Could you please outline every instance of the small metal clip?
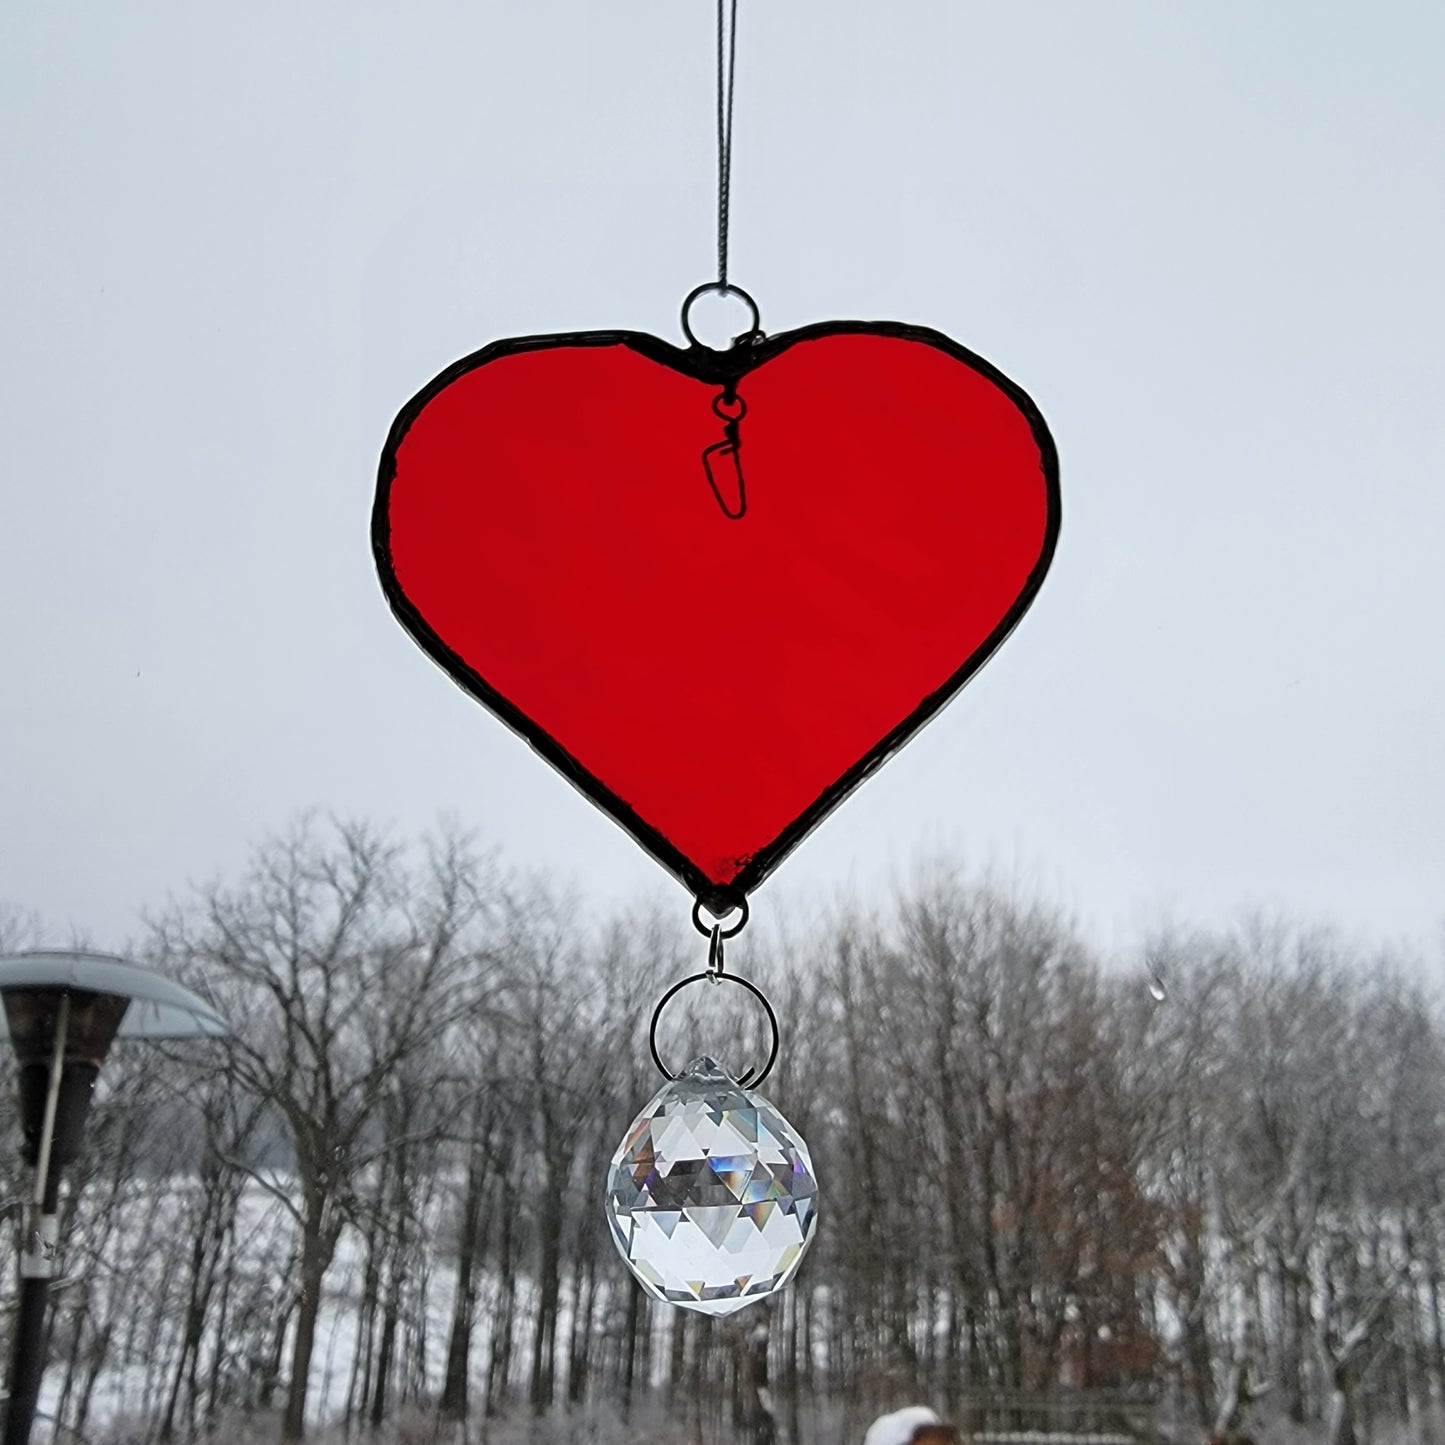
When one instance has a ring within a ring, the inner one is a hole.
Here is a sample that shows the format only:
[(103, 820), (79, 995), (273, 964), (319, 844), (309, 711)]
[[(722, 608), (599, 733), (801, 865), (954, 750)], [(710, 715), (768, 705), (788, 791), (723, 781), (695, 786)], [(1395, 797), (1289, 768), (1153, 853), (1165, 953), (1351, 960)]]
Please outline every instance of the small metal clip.
[(736, 393), (725, 390), (713, 399), (713, 411), (723, 423), (723, 440), (704, 448), (702, 459), (711, 489), (724, 515), (733, 521), (739, 519), (746, 513), (746, 490), (740, 459), (740, 423), (747, 410), (746, 405)]

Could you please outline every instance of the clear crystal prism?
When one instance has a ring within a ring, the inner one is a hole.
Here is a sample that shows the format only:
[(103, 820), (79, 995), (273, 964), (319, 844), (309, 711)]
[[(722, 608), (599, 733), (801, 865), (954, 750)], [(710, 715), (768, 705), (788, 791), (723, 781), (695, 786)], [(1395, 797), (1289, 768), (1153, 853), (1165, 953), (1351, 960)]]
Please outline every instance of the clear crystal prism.
[(807, 1146), (771, 1103), (737, 1083), (710, 1058), (700, 1057), (656, 1094), (633, 1123), (610, 1166), (606, 1204), (611, 1232), (621, 1254), (646, 1291), (660, 1300), (714, 1315), (726, 1315), (779, 1289), (794, 1273), (816, 1229), (817, 1188)]

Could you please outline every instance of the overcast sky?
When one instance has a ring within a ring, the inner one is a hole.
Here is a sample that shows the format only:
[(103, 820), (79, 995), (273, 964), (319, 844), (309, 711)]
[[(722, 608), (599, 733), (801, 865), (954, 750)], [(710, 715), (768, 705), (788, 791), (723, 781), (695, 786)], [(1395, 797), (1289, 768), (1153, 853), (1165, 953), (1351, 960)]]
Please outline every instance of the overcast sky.
[[(957, 0), (740, 0), (732, 266), (774, 332), (829, 317), (892, 318), (936, 326), (1003, 368), (1039, 402), (1060, 446), (1065, 525), (1053, 572), (1025, 623), (963, 694), (784, 863), (756, 900), (775, 917), (795, 898), (882, 884), (942, 848), (1036, 883), (1108, 938), (1162, 915), (1213, 920), (1260, 901), (1370, 934), (1421, 938), (1438, 960), (1445, 915), (1444, 485), (1445, 11), (1436, 0), (980, 3)], [(445, 364), (499, 336), (619, 326), (677, 339), (681, 296), (714, 273), (712, 0), (208, 4), (190, 0), (14, 0), (0, 11), (0, 516), (0, 896), (109, 943), (133, 933), (139, 908), (240, 863), (253, 841), (312, 803), (418, 830), (450, 811), (521, 864), (550, 865), (598, 898), (688, 899), (626, 836), (446, 679), (395, 625), (377, 585), (367, 536), (377, 454), (396, 409)]]

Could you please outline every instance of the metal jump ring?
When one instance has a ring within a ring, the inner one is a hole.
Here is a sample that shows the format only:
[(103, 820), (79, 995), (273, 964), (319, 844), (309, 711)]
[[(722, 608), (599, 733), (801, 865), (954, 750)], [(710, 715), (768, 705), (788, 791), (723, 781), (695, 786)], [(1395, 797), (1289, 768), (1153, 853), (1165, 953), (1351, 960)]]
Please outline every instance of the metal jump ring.
[[(741, 915), (737, 922), (728, 928), (721, 929), (720, 937), (724, 939), (732, 939), (748, 924), (750, 910), (747, 898), (742, 896), (737, 906), (741, 911)], [(702, 900), (695, 900), (692, 910), (692, 922), (695, 929), (705, 937), (712, 938), (713, 926), (705, 925), (701, 919)]]
[[(690, 345), (696, 347), (702, 346), (690, 326), (689, 313), (695, 301), (705, 294), (715, 293), (740, 297), (751, 313), (751, 324), (744, 336), (749, 337), (761, 336), (760, 315), (757, 303), (745, 290), (730, 283), (725, 284), (717, 281), (711, 281), (695, 287), (687, 296), (682, 304), (681, 317), (682, 329)], [(719, 348), (706, 347), (707, 350), (723, 350)]]
[(741, 976), (730, 974), (713, 974), (707, 970), (689, 976), (672, 986), (661, 998), (653, 1014), (649, 1028), (649, 1045), (654, 1062), (665, 1078), (672, 1082), (678, 1077), (664, 1065), (657, 1045), (656, 1030), (664, 1008), (674, 995), (690, 984), (707, 979), (738, 984), (750, 992), (761, 1004), (766, 1014), (772, 1035), (772, 1046), (764, 1065), (755, 1077), (751, 1069), (737, 1078), (737, 1082), (744, 1087), (760, 1086), (772, 1070), (779, 1050), (780, 1037), (776, 1015), (766, 996), (757, 986)]

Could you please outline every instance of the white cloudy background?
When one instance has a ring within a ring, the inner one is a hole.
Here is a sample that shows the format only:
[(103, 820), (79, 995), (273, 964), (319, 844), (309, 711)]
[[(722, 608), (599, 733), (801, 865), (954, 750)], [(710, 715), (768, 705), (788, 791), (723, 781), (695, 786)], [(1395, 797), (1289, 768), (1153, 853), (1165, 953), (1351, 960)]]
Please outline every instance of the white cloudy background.
[[(789, 859), (758, 899), (776, 917), (791, 898), (883, 882), (940, 847), (1035, 881), (1109, 937), (1161, 914), (1217, 918), (1252, 900), (1438, 948), (1445, 911), (1445, 636), (1442, 306), (1445, 9), (1424, 0), (1196, 3), (741, 0), (733, 274), (759, 298), (770, 331), (831, 317), (899, 318), (936, 326), (994, 361), (1036, 396), (1060, 444), (1065, 513), (1057, 565), (1025, 624), (964, 695)], [(107, 942), (125, 937), (142, 905), (238, 864), (256, 838), (311, 803), (417, 830), (449, 811), (522, 863), (551, 866), (598, 897), (684, 897), (627, 838), (442, 676), (393, 623), (375, 581), (367, 531), (376, 457), (394, 411), (444, 364), (498, 336), (598, 326), (677, 333), (677, 303), (714, 265), (711, 0), (199, 5), (195, 0), (14, 0), (0, 16), (0, 896)], [(723, 671), (745, 687), (746, 639)]]

